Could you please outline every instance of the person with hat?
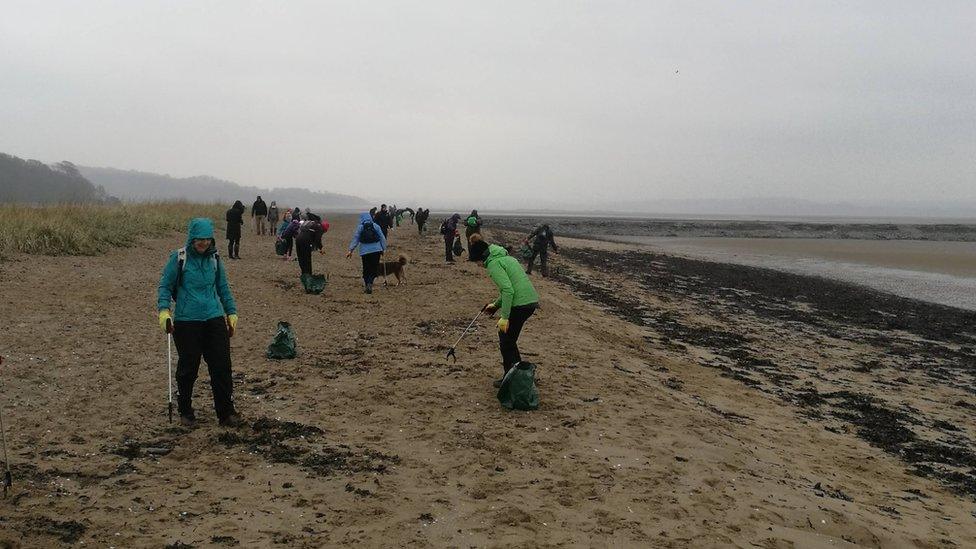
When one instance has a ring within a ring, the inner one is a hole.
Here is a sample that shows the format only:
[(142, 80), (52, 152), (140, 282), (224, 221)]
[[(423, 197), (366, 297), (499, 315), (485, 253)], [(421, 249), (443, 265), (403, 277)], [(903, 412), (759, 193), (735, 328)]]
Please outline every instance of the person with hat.
[(469, 261), (481, 262), (499, 291), (499, 295), (496, 300), (485, 305), (484, 309), (490, 316), (499, 311), (500, 317), (497, 324), (503, 371), (502, 377), (494, 382), (495, 387), (500, 387), (504, 374), (521, 361), (517, 342), (526, 322), (538, 308), (539, 296), (518, 260), (510, 256), (504, 247), (485, 242), (479, 232), (472, 236), (469, 246)]
[(233, 387), (229, 338), (235, 334), (238, 318), (236, 305), (228, 283), (226, 270), (217, 253), (214, 237), (214, 224), (209, 218), (195, 218), (189, 222), (187, 239), (185, 246), (172, 252), (164, 268), (158, 285), (157, 300), (158, 319), (161, 329), (172, 335), (178, 354), (176, 378), (178, 391), (178, 409), (181, 425), (193, 428), (196, 418), (191, 400), (194, 385), (202, 357), (207, 363), (216, 415), (221, 426), (238, 427), (244, 423), (236, 411), (232, 397)]

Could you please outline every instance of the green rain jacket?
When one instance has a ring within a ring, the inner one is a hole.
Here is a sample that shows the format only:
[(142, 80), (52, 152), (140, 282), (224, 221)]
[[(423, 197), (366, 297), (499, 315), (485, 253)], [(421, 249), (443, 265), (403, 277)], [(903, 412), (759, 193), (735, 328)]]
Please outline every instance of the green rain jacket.
[[(212, 220), (205, 218), (195, 218), (189, 222), (183, 275), (176, 293), (176, 304), (173, 314), (174, 321), (202, 321), (237, 313), (236, 305), (230, 290), (223, 262), (216, 257), (216, 248), (214, 244), (203, 254), (198, 254), (192, 245), (194, 239), (214, 239), (214, 226)], [(179, 250), (175, 250), (170, 256), (163, 270), (158, 289), (158, 311), (169, 309), (173, 298), (173, 292), (178, 276)]]
[(539, 297), (519, 261), (513, 257), (509, 256), (505, 248), (492, 244), (489, 248), (489, 255), (485, 261), (485, 265), (492, 280), (499, 289), (500, 294), (494, 305), (500, 309), (501, 318), (508, 319), (512, 307), (539, 303)]

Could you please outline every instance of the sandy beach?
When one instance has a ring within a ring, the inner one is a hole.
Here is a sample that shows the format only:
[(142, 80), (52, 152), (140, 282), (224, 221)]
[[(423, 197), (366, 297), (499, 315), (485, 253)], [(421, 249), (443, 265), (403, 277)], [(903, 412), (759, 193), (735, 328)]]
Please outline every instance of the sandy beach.
[[(444, 360), (448, 346), (495, 290), (480, 265), (444, 265), (439, 234), (420, 238), (409, 224), (394, 233), (391, 253), (407, 255), (406, 284), (362, 294), (358, 260), (342, 258), (356, 218), (339, 216), (326, 236), (326, 256), (314, 255), (315, 270), (331, 276), (322, 296), (301, 293), (297, 265), (275, 259), (271, 239), (244, 234), (240, 260), (227, 265), (240, 312), (239, 332), (232, 341), (236, 406), (250, 423), (243, 429), (217, 427), (203, 370), (194, 397), (202, 425), (190, 431), (166, 422), (166, 345), (155, 319), (155, 292), (162, 263), (184, 237), (176, 234), (97, 257), (18, 257), (0, 264), (0, 342), (3, 415), (14, 474), (13, 491), (0, 504), (0, 546), (199, 547), (317, 547), (344, 544), (377, 547), (964, 547), (976, 545), (973, 411), (976, 407), (972, 313), (796, 275), (649, 253), (626, 244), (565, 240), (551, 279), (534, 278), (542, 303), (520, 340), (524, 357), (537, 363), (542, 406), (533, 413), (509, 412), (499, 406), (490, 383), (500, 372), (494, 321), (485, 318), (459, 347), (457, 364)], [(299, 357), (285, 362), (263, 358), (278, 320), (290, 321), (298, 337)], [(513, 243), (518, 235), (495, 229), (488, 237)]]

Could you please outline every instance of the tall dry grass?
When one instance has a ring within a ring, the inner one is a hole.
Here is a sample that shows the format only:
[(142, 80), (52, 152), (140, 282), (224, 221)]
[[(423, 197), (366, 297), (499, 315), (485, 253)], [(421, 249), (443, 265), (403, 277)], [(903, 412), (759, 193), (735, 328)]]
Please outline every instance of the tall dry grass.
[(188, 221), (195, 217), (210, 217), (221, 227), (225, 226), (224, 217), (227, 206), (218, 204), (199, 204), (184, 202), (146, 203), (110, 205), (68, 205), (34, 206), (19, 204), (0, 204), (0, 259), (10, 257), (17, 253), (48, 255), (98, 255), (112, 248), (133, 246), (140, 238), (160, 236), (172, 231), (185, 231)]

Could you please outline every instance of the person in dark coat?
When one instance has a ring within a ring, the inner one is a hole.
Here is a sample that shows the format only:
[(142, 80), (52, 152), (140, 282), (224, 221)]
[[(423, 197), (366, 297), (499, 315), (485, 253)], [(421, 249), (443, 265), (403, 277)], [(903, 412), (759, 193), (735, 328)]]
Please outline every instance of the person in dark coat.
[(388, 210), (386, 204), (382, 204), (380, 210), (375, 214), (374, 222), (380, 227), (385, 239), (388, 238), (388, 232), (392, 225), (392, 219)]
[(527, 266), (526, 273), (531, 274), (534, 261), (537, 256), (540, 258), (540, 268), (543, 277), (548, 277), (548, 271), (547, 261), (548, 253), (548, 248), (551, 247), (554, 252), (558, 254), (558, 249), (554, 241), (554, 236), (548, 224), (542, 224), (531, 233), (525, 240), (526, 245), (532, 242), (532, 254)]
[(226, 237), (228, 241), (228, 255), (229, 259), (240, 259), (239, 252), (243, 221), (243, 214), (246, 208), (239, 199), (226, 213), (226, 220), (227, 224), (226, 233)]
[(267, 206), (259, 194), (251, 209), (251, 216), (254, 220), (255, 224), (255, 230), (257, 235), (262, 236), (264, 235), (266, 230), (265, 228), (268, 211)]
[(444, 239), (445, 247), (445, 252), (446, 262), (454, 264), (453, 247), (454, 240), (459, 236), (457, 226), (461, 216), (456, 213), (449, 218), (442, 222), (441, 233)]
[(464, 223), (465, 229), (465, 242), (467, 243), (470, 253), (470, 245), (472, 234), (480, 234), (482, 224), (479, 216), (477, 210), (472, 210), (471, 214), (466, 218)]
[(294, 237), (295, 249), (302, 275), (312, 275), (312, 265), (311, 254), (314, 248), (323, 253), (322, 235), (329, 229), (329, 223), (317, 220), (307, 220), (297, 224), (293, 223), (285, 230), (285, 238), (290, 237)]
[(429, 216), (429, 210), (425, 210), (419, 207), (415, 216), (415, 220), (418, 227), (418, 233), (422, 236), (425, 231), (425, 227), (427, 220)]

